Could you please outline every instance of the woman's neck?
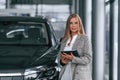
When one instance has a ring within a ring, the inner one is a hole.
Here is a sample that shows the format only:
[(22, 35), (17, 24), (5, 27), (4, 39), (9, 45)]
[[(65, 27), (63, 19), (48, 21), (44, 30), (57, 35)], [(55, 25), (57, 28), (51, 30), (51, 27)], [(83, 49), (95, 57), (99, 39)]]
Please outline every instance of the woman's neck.
[(74, 37), (72, 36), (77, 35), (77, 33), (71, 33), (71, 37)]

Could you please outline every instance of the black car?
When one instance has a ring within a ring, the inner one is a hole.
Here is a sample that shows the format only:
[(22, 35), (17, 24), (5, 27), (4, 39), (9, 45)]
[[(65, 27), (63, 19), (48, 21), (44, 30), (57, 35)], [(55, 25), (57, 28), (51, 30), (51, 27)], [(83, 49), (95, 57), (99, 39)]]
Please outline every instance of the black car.
[[(54, 31), (49, 21), (44, 17), (34, 17), (10, 16), (2, 17), (4, 16), (0, 17), (0, 74), (6, 74), (10, 73), (10, 75), (4, 76), (6, 75), (0, 77), (0, 79), (3, 78), (3, 80), (9, 80), (5, 78), (7, 77), (10, 80), (57, 80), (59, 71), (59, 68), (57, 64), (56, 59), (59, 49), (59, 42), (56, 38), (54, 32)], [(19, 74), (19, 75), (17, 74), (18, 72)]]

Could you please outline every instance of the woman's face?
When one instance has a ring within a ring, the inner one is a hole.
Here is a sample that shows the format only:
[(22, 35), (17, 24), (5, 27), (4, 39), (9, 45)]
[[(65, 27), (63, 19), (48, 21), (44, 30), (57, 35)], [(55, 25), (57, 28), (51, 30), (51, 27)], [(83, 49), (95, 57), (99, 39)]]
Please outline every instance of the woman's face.
[(78, 33), (79, 23), (78, 19), (76, 18), (71, 18), (70, 23), (70, 30), (72, 34), (77, 34)]

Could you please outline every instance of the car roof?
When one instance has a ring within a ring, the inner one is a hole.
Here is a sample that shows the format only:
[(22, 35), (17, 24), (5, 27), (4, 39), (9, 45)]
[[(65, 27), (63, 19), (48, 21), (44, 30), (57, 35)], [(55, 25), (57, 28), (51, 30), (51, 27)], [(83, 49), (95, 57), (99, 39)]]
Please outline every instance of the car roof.
[(37, 17), (23, 16), (0, 16), (0, 22), (3, 21), (19, 21), (32, 22), (47, 22), (48, 20), (48, 19), (42, 16)]

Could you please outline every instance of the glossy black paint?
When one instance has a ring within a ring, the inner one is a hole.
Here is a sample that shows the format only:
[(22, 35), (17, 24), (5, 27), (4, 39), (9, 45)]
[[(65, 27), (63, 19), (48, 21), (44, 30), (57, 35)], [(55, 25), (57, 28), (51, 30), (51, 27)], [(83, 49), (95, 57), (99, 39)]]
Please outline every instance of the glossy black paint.
[[(46, 18), (42, 17), (25, 17), (17, 16), (19, 17), (13, 16), (3, 16), (5, 17), (0, 17), (0, 31), (1, 33), (7, 29), (9, 27), (8, 31), (11, 27), (12, 25), (12, 28), (16, 26), (23, 26), (24, 23), (24, 26), (30, 26), (27, 28), (31, 28), (31, 26), (33, 26), (39, 28), (40, 25), (43, 24), (46, 30), (47, 31), (45, 35), (43, 34), (47, 41), (44, 45), (44, 43), (40, 41), (37, 43), (32, 43), (32, 41), (29, 42), (29, 36), (27, 35), (25, 39), (23, 39), (20, 37), (21, 40), (19, 40), (17, 39), (19, 39), (18, 37), (14, 39), (10, 37), (12, 36), (12, 34), (19, 32), (17, 30), (23, 29), (26, 29), (24, 28), (20, 28), (20, 29), (17, 27), (17, 29), (16, 31), (14, 30), (5, 33), (7, 34), (10, 38), (0, 39), (0, 70), (18, 70), (16, 69), (22, 70), (20, 69), (24, 70), (25, 73), (29, 68), (29, 71), (33, 70), (37, 71), (37, 75), (34, 79), (38, 78), (43, 78), (43, 77), (48, 79), (49, 80), (50, 80), (49, 77), (53, 76), (53, 80), (57, 79), (58, 73), (57, 69), (56, 68), (57, 64), (56, 61), (55, 63), (56, 59), (59, 49), (59, 42), (56, 38), (54, 31), (50, 23)], [(42, 73), (48, 72), (51, 67), (52, 69), (50, 70), (56, 71), (52, 74), (54, 75), (45, 76), (47, 77), (44, 76), (45, 74), (43, 76), (39, 76), (41, 72), (41, 71), (38, 70), (42, 68), (37, 69), (38, 66), (41, 66), (49, 70), (42, 71)], [(20, 31), (23, 35), (24, 30)], [(33, 36), (35, 36), (34, 33), (33, 31)], [(28, 77), (24, 79), (27, 80)], [(0, 37), (2, 37), (1, 34)], [(41, 39), (41, 38), (42, 37), (38, 38)], [(18, 40), (19, 41), (18, 43), (17, 41)], [(10, 41), (11, 39), (11, 43)]]

